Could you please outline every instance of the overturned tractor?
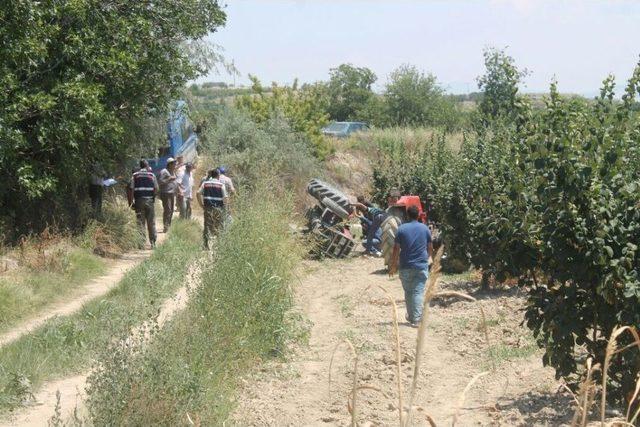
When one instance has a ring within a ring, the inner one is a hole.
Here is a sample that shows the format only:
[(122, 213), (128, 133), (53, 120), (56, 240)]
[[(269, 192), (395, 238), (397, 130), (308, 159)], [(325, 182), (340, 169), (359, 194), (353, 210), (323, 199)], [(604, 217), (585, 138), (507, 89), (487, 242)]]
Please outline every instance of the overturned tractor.
[(308, 230), (314, 237), (316, 241), (314, 254), (321, 257), (340, 258), (348, 256), (354, 248), (355, 244), (347, 223), (351, 210), (351, 204), (349, 200), (343, 193), (320, 180), (314, 179), (309, 182), (307, 189), (308, 194), (315, 198), (318, 203), (307, 211)]

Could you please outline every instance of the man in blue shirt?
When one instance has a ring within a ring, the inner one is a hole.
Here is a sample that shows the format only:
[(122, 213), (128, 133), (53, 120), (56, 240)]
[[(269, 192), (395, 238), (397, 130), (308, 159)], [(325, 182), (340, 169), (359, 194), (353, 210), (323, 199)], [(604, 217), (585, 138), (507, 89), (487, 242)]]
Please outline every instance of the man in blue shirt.
[(433, 253), (432, 237), (429, 228), (424, 224), (418, 221), (419, 211), (416, 206), (410, 206), (407, 210), (408, 221), (398, 228), (388, 274), (393, 275), (399, 270), (399, 276), (403, 286), (407, 311), (407, 321), (413, 326), (417, 327), (422, 318), (422, 314), (425, 286), (428, 276), (428, 264), (429, 254)]

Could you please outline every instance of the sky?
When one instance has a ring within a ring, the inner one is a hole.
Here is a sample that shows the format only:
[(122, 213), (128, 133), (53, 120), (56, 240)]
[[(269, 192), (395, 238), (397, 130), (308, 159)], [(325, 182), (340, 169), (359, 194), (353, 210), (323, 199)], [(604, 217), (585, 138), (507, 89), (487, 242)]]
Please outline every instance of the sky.
[[(590, 95), (596, 93), (603, 79), (612, 72), (621, 86), (630, 76), (640, 56), (640, 1), (628, 0), (361, 0), (227, 0), (227, 25), (209, 36), (208, 40), (223, 47), (226, 60), (233, 61), (240, 74), (236, 79), (237, 84), (248, 84), (248, 73), (258, 76), (265, 85), (274, 82), (289, 84), (297, 77), (302, 83), (328, 79), (330, 68), (346, 63), (369, 68), (379, 77), (375, 89), (382, 90), (390, 72), (401, 64), (411, 64), (436, 75), (440, 83), (451, 93), (464, 93), (477, 90), (476, 77), (483, 73), (483, 49), (488, 46), (505, 48), (519, 66), (530, 70), (523, 89), (528, 92), (546, 92), (552, 79), (556, 79), (562, 92)], [(233, 76), (212, 74), (197, 80), (234, 82)]]

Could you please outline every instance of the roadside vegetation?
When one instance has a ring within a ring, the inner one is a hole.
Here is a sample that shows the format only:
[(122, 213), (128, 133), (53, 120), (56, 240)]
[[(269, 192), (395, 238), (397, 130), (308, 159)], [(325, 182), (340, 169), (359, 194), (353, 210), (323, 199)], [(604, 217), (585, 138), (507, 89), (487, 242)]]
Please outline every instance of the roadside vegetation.
[(53, 319), (32, 333), (0, 348), (0, 410), (12, 409), (29, 402), (34, 391), (45, 381), (77, 373), (88, 369), (98, 355), (115, 340), (127, 337), (131, 329), (141, 323), (154, 317), (163, 301), (172, 295), (183, 283), (187, 267), (201, 252), (200, 228), (193, 222), (176, 222), (173, 226), (166, 242), (158, 247), (150, 258), (127, 273), (119, 285), (106, 295), (87, 304), (77, 313), (67, 317)]
[(203, 260), (201, 282), (184, 311), (155, 336), (151, 345), (143, 348), (119, 345), (106, 351), (100, 360), (100, 370), (90, 378), (89, 405), (92, 421), (96, 424), (142, 424), (165, 425), (188, 424), (189, 420), (204, 425), (219, 425), (226, 419), (233, 406), (234, 391), (241, 377), (263, 359), (283, 355), (288, 342), (297, 328), (289, 313), (292, 304), (291, 285), (294, 269), (301, 254), (301, 248), (289, 228), (289, 219), (293, 210), (293, 199), (289, 193), (273, 190), (280, 185), (267, 177), (252, 190), (247, 189), (237, 202), (233, 221), (216, 242), (212, 257)]

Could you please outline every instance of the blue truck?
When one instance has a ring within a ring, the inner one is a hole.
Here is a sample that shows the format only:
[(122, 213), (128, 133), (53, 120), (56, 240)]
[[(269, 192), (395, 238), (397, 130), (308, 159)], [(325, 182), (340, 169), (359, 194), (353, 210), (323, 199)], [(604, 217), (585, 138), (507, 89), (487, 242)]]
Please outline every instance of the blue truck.
[(183, 155), (183, 161), (194, 163), (197, 157), (197, 150), (198, 138), (193, 125), (188, 116), (188, 108), (185, 101), (179, 100), (171, 106), (167, 123), (167, 145), (160, 147), (156, 158), (148, 159), (149, 164), (153, 170), (157, 175), (166, 166), (168, 157), (176, 158)]

